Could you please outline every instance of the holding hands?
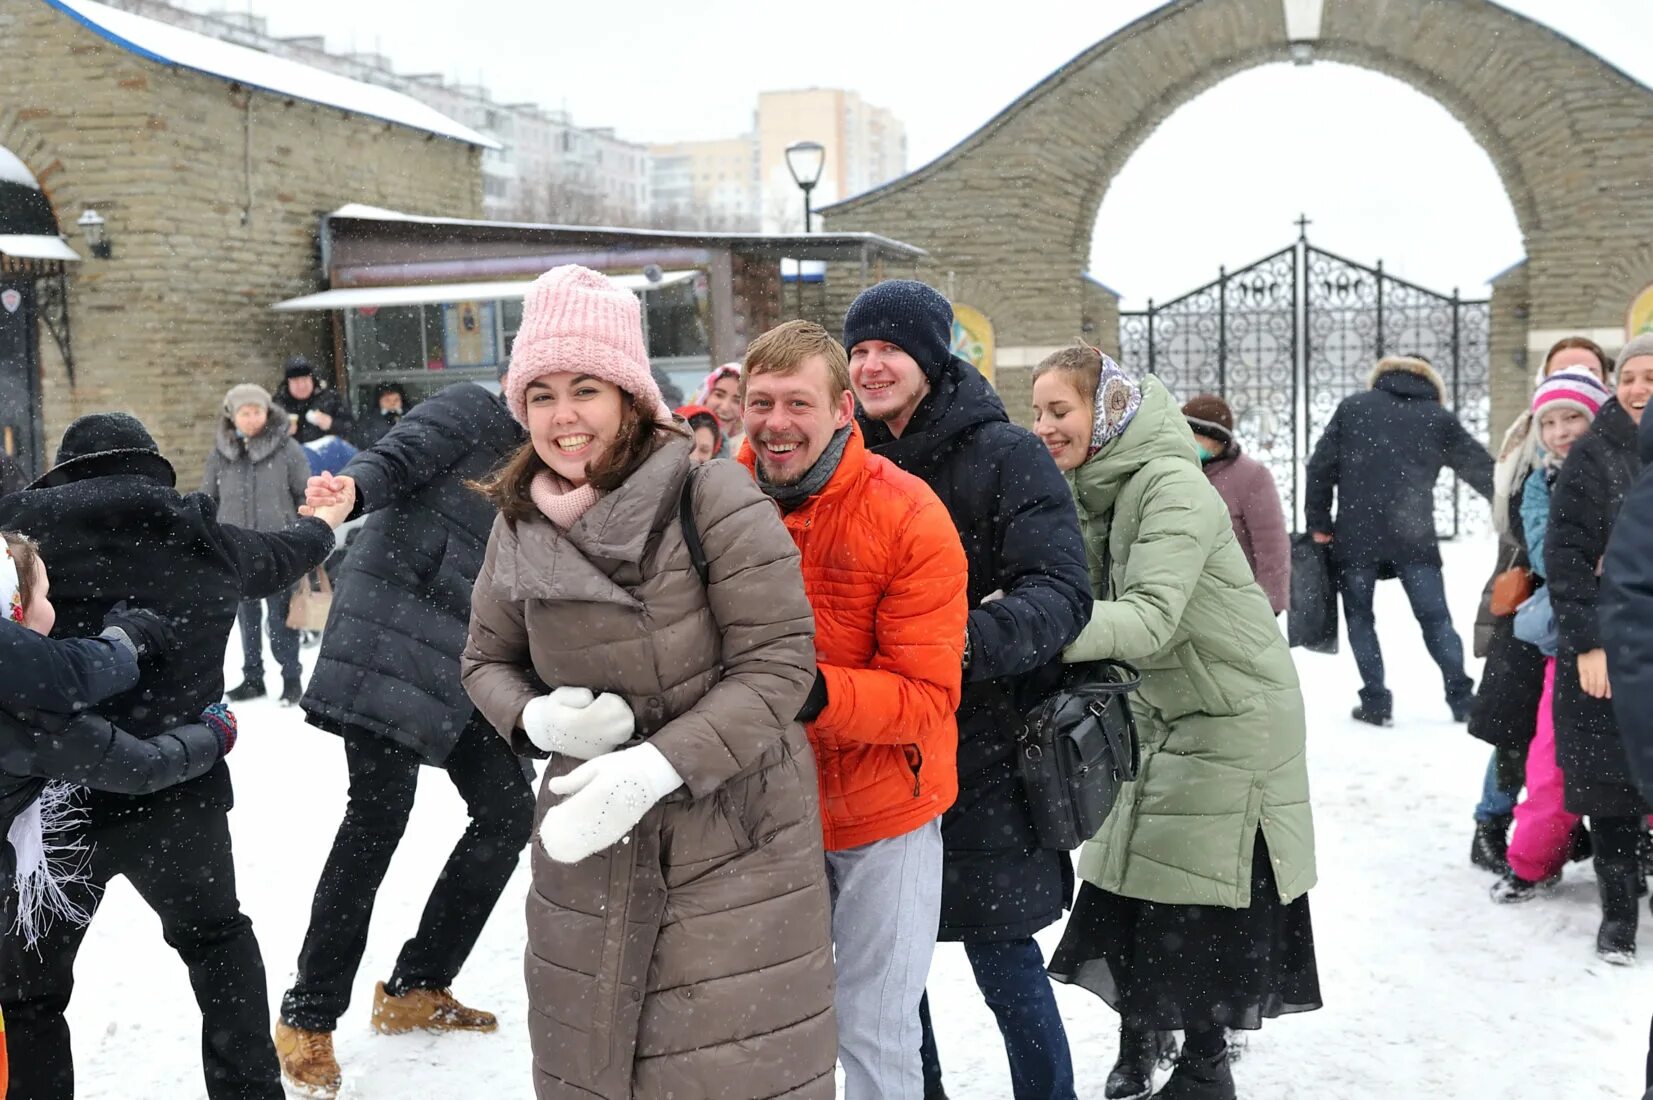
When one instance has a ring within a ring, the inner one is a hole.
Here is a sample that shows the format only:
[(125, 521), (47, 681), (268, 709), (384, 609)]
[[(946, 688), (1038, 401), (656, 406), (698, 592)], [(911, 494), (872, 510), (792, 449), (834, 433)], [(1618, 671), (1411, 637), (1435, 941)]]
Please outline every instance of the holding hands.
[(524, 709), (520, 723), (528, 739), (543, 752), (571, 756), (581, 760), (590, 760), (614, 750), (631, 738), (635, 728), (634, 716), (623, 698), (610, 692), (595, 696), (589, 689), (577, 687), (560, 687), (548, 695), (535, 698)]
[(335, 529), (348, 519), (356, 504), (356, 486), (353, 478), (334, 475), (325, 471), (319, 475), (309, 478), (306, 489), (306, 504), (299, 509), (300, 515), (318, 517)]

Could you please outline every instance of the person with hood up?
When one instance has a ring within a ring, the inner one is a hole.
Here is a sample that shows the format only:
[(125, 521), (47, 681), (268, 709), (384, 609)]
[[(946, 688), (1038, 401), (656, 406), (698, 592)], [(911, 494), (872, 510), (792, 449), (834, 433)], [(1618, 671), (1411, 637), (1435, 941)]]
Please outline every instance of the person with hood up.
[(442, 769), (465, 802), (470, 819), (431, 892), (416, 931), (403, 947), (387, 980), (375, 986), (370, 1020), (376, 1032), (493, 1032), (496, 1016), (460, 1003), (450, 989), (513, 873), (532, 828), (533, 794), (522, 763), (478, 712), (461, 684), (459, 659), (469, 626), (470, 600), (496, 510), (472, 487), (499, 469), (521, 445), (522, 432), (502, 398), (474, 382), (447, 386), (415, 408), (371, 448), (360, 453), (337, 475), (312, 478), (307, 496), (312, 507), (353, 499), (352, 517), (367, 517), (341, 568), (336, 600), (302, 707), (310, 725), (341, 736), (350, 783), (347, 806), (317, 885), (293, 984), (282, 999), (275, 1040), (285, 1080), (315, 1097), (332, 1097), (344, 1082), (331, 1042), (365, 951), (376, 895), (411, 818), (422, 764)]
[(1226, 401), (1216, 394), (1201, 394), (1185, 403), (1182, 410), (1194, 435), (1204, 472), (1226, 503), (1235, 535), (1260, 587), (1265, 593), (1276, 616), (1288, 609), (1290, 602), (1291, 568), (1290, 539), (1278, 489), (1273, 476), (1266, 466), (1244, 454), (1234, 434), (1233, 412)]
[[(325, 559), (344, 511), (327, 508), (277, 534), (258, 533), (219, 523), (209, 498), (176, 492), (174, 470), (138, 419), (120, 412), (81, 416), (66, 429), (53, 468), (26, 490), (0, 501), (0, 528), (32, 536), (50, 564), (57, 637), (93, 634), (117, 604), (143, 607), (175, 623), (187, 623), (164, 664), (143, 671), (138, 686), (99, 705), (98, 713), (136, 736), (150, 738), (194, 722), (224, 694), (223, 655), (241, 600), (267, 597), (291, 586)], [(186, 965), (201, 1013), (201, 1054), (209, 1100), (281, 1100), (282, 1090), (270, 1030), (263, 960), (250, 920), (240, 909), (228, 817), (233, 798), (228, 768), (220, 762), (194, 780), (140, 796), (92, 792), (71, 835), (95, 851), (85, 879), (65, 887), (71, 901), (93, 917), (109, 880), (125, 875), (157, 915), (164, 938)], [(66, 1100), (74, 1093), (74, 1067), (66, 1012), (73, 992), (75, 960), (87, 927), (55, 921), (29, 950), (13, 937), (0, 940), (0, 999), (13, 1049), (29, 1049), (30, 1057), (12, 1065), (13, 1093), (36, 1100)]]
[(691, 398), (689, 404), (703, 406), (711, 411), (715, 417), (725, 445), (719, 457), (729, 457), (738, 452), (745, 433), (741, 404), (741, 365), (738, 361), (722, 365), (708, 374), (701, 387)]
[(373, 407), (366, 416), (360, 417), (355, 424), (350, 441), (356, 449), (366, 449), (372, 446), (394, 427), (416, 404), (410, 399), (404, 386), (398, 382), (385, 382), (376, 387)]
[(1462, 641), (1453, 626), (1446, 598), (1434, 516), (1434, 488), (1442, 467), (1449, 467), (1484, 496), (1492, 496), (1492, 458), (1444, 405), (1445, 388), (1431, 364), (1417, 357), (1391, 357), (1380, 360), (1370, 378), (1368, 391), (1343, 400), (1327, 424), (1308, 463), (1305, 519), (1317, 542), (1331, 545), (1350, 643), (1363, 683), (1354, 720), (1384, 727), (1392, 723), (1393, 700), (1384, 682), (1384, 667), (1372, 602), (1379, 579), (1397, 576), (1403, 584), (1430, 654), (1442, 672), (1448, 706), (1455, 721), (1468, 721), (1475, 683), (1465, 673)]
[(338, 392), (316, 378), (313, 366), (303, 355), (289, 357), (285, 364), (283, 385), (274, 393), (273, 402), (286, 413), (287, 429), (299, 444), (307, 446), (329, 436), (344, 440), (353, 432), (353, 418), (348, 405)]
[[(1493, 591), (1500, 575), (1516, 569), (1535, 574), (1529, 549), (1542, 550), (1542, 539), (1523, 530), (1522, 514), (1530, 509), (1547, 525), (1550, 484), (1561, 460), (1543, 452), (1535, 410), (1529, 407), (1507, 431), (1495, 464), (1492, 515), (1498, 535), (1498, 561), (1484, 589), (1474, 631), (1474, 655), (1486, 659), (1468, 724), (1469, 734), (1494, 746), (1474, 812), (1475, 832), (1470, 855), (1472, 865), (1502, 875), (1508, 871), (1507, 849), (1516, 803), (1525, 780), (1528, 747), (1539, 734), (1540, 711), (1549, 712), (1547, 657), (1514, 634), (1514, 611), (1493, 615)], [(1596, 408), (1587, 410), (1591, 419), (1609, 395), (1605, 384), (1611, 373), (1611, 361), (1595, 341), (1575, 336), (1560, 340), (1549, 350), (1535, 385), (1560, 372), (1590, 375), (1599, 386), (1581, 381)], [(1543, 499), (1525, 500), (1529, 487)]]
[(675, 410), (677, 416), (683, 419), (692, 435), (694, 443), (690, 459), (698, 464), (709, 461), (722, 453), (724, 445), (722, 433), (715, 415), (703, 405), (684, 405)]
[(1201, 474), (1189, 425), (1162, 382), (1151, 376), (1138, 383), (1093, 347), (1054, 352), (1034, 372), (1036, 428), (1072, 484), (1085, 535), (1097, 601), (1084, 632), (1065, 652), (1068, 662), (1120, 659), (1138, 667), (1142, 683), (1132, 702), (1142, 752), (1138, 777), (1123, 788), (1100, 832), (1082, 849), (1080, 894), (1050, 967), (1053, 977), (1094, 991), (1121, 1015), (1120, 1055), (1103, 1095), (1112, 1098), (1146, 1096), (1170, 1030), (1185, 1030), (1186, 1042), (1176, 1068), (1157, 1096), (1169, 1100), (1233, 1100), (1225, 1030), (1259, 1028), (1263, 1018), (1321, 1007), (1307, 893), (1316, 881), (1303, 700), (1294, 664), (1263, 590), (1254, 582), (1220, 496)]
[[(290, 436), (267, 391), (249, 382), (230, 388), (224, 401), (213, 448), (206, 458), (201, 491), (218, 506), (219, 520), (253, 532), (278, 532), (293, 524), (305, 502), (305, 488), (311, 469), (303, 449)], [(286, 626), (292, 592), (289, 588), (265, 600), (243, 600), (238, 615), (243, 652), (243, 683), (226, 693), (232, 703), (265, 697), (261, 615), (267, 606), (270, 647), (283, 674), (282, 705), (297, 704), (302, 692), (299, 632)]]
[(736, 1096), (831, 1100), (836, 1052), (829, 905), (814, 761), (797, 715), (814, 681), (813, 622), (794, 545), (775, 507), (744, 469), (731, 461), (696, 465), (648, 370), (638, 298), (594, 271), (570, 265), (546, 272), (529, 290), (504, 389), (510, 407), (530, 439), (486, 486), (499, 511), (475, 588), (461, 677), (475, 705), (517, 752), (547, 755), (527, 911), (526, 975), (537, 1100), (665, 1100), (669, 1097)]
[[(927, 483), (946, 507), (966, 549), (969, 605), (958, 728), (959, 797), (943, 818), (944, 869), (940, 940), (963, 943), (979, 989), (995, 1015), (1006, 1048), (1016, 1100), (1073, 1100), (1074, 1078), (1068, 1041), (1034, 933), (1059, 920), (1073, 896), (1073, 868), (1067, 852), (1041, 846), (1018, 770), (1016, 733), (1028, 712), (1059, 685), (1061, 652), (1089, 618), (1091, 598), (1077, 516), (1061, 475), (1037, 437), (1012, 422), (996, 394), (975, 367), (951, 353), (953, 310), (943, 295), (922, 283), (891, 279), (860, 293), (845, 316), (844, 334), (866, 447)], [(945, 1095), (927, 999), (921, 1007), (926, 1096)]]
[(1557, 763), (1564, 774), (1565, 810), (1589, 818), (1602, 917), (1597, 938), (1597, 954), (1610, 964), (1629, 965), (1635, 958), (1639, 891), (1644, 882), (1639, 856), (1641, 820), (1650, 810), (1633, 781), (1613, 710), (1613, 692), (1599, 613), (1602, 565), (1621, 505), (1642, 466), (1636, 435), (1653, 389), (1653, 335), (1641, 335), (1625, 345), (1615, 361), (1616, 393), (1601, 409), (1588, 434), (1574, 443), (1554, 483), (1544, 547), (1545, 575), (1559, 638), (1554, 687), (1554, 717)]
[[(83, 922), (87, 914), (66, 894), (67, 885), (85, 875), (84, 849), (60, 844), (73, 821), (75, 790), (80, 787), (136, 794), (149, 793), (203, 774), (234, 745), (236, 720), (222, 704), (214, 704), (197, 724), (183, 726), (144, 741), (83, 710), (137, 684), (139, 658), (160, 659), (176, 639), (171, 625), (152, 613), (135, 609), (117, 610), (104, 618), (105, 630), (96, 639), (48, 639), (55, 618), (45, 566), (33, 541), (13, 532), (0, 532), (0, 657), (8, 674), (0, 696), (0, 934), (22, 938), (25, 948), (33, 946), (46, 922)], [(3, 1019), (0, 1015), (0, 1097), (7, 1094), (10, 1071)]]

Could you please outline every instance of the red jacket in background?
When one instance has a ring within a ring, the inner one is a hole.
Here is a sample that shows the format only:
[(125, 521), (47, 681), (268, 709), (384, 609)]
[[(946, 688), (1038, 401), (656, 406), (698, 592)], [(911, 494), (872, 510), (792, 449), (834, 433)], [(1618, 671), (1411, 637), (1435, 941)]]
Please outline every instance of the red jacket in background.
[[(825, 849), (842, 850), (905, 834), (942, 815), (957, 799), (957, 711), (961, 694), (962, 658), (968, 611), (966, 558), (957, 532), (943, 503), (923, 481), (866, 450), (859, 427), (854, 426), (838, 468), (822, 490), (783, 519), (800, 550), (806, 591), (815, 615), (817, 657), (829, 701), (807, 730), (817, 758)], [(748, 441), (738, 459), (751, 470), (756, 458)]]

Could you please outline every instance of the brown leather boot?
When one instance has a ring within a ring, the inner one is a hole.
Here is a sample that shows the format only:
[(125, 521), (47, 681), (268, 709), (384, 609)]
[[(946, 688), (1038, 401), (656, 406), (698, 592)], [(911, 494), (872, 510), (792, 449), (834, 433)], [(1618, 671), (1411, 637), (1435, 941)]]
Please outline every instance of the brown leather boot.
[(312, 1100), (335, 1100), (342, 1085), (342, 1073), (334, 1055), (331, 1032), (311, 1031), (294, 1027), (279, 1019), (274, 1032), (274, 1042), (284, 1081), (294, 1093)]
[(497, 1018), (491, 1013), (467, 1007), (454, 998), (450, 990), (411, 989), (399, 996), (388, 995), (384, 982), (376, 984), (371, 1026), (379, 1033), (388, 1035), (420, 1030), (437, 1032), (454, 1031), (494, 1032), (498, 1025)]

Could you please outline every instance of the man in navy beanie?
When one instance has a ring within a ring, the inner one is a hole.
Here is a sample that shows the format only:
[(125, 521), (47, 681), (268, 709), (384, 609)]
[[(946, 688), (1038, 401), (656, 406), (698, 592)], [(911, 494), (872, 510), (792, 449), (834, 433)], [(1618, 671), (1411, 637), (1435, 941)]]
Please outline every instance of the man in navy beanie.
[[(1011, 422), (997, 395), (976, 368), (952, 354), (952, 308), (943, 296), (923, 283), (893, 279), (861, 293), (845, 315), (844, 339), (867, 447), (926, 481), (947, 507), (967, 552), (970, 611), (965, 644), (958, 755), (959, 797), (943, 818), (944, 874), (939, 940), (963, 942), (979, 987), (997, 1019), (1006, 1047), (1015, 1100), (1075, 1100), (1075, 1086), (1069, 1046), (1034, 933), (1060, 919), (1073, 894), (1073, 871), (1066, 852), (1041, 847), (1017, 772), (1015, 734), (1027, 712), (1059, 684), (1062, 650), (1086, 626), (1092, 605), (1088, 568), (1075, 507), (1063, 477), (1036, 436)], [(921, 1008), (926, 1100), (946, 1096), (926, 1001)]]

